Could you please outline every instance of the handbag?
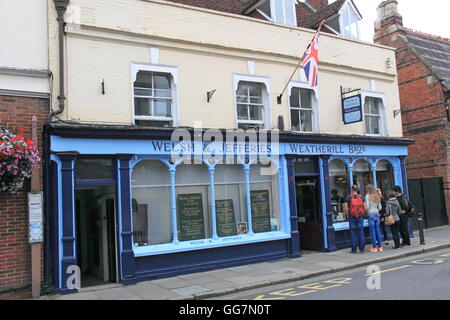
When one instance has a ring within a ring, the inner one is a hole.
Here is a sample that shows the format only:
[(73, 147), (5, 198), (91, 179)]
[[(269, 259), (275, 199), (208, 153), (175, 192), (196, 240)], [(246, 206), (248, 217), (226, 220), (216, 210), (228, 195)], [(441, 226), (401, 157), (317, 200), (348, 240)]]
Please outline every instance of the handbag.
[(392, 209), (390, 204), (387, 204), (387, 207), (390, 209), (385, 213), (389, 213), (389, 215), (385, 215), (385, 225), (389, 226), (395, 224), (395, 220), (393, 216), (392, 215)]

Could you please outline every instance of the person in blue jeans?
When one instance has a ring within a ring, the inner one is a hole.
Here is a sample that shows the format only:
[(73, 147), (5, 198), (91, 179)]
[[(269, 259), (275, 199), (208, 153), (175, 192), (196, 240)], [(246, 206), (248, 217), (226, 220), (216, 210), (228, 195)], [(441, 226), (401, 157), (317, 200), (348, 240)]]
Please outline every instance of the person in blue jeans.
[(348, 217), (349, 221), (351, 246), (351, 253), (357, 253), (357, 247), (359, 247), (360, 253), (364, 253), (365, 249), (365, 241), (363, 225), (365, 210), (366, 212), (366, 207), (364, 202), (359, 192), (359, 189), (357, 185), (353, 185), (351, 194), (345, 198), (344, 203), (344, 214)]
[(381, 198), (376, 190), (373, 185), (370, 184), (366, 186), (366, 190), (365, 201), (368, 215), (368, 219), (370, 231), (372, 239), (372, 248), (368, 251), (373, 252), (383, 252), (382, 243), (382, 239), (380, 227), (380, 215), (379, 213), (382, 208), (381, 202)]

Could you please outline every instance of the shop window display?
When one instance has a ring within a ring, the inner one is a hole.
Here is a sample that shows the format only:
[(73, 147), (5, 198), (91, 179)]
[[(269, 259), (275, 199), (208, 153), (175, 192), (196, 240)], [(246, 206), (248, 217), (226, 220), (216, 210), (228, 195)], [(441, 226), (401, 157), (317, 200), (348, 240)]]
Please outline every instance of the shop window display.
[(365, 193), (365, 189), (368, 184), (373, 184), (372, 170), (369, 163), (366, 160), (360, 159), (354, 163), (353, 168), (353, 184), (356, 184), (358, 187), (362, 197), (363, 197), (364, 200)]
[(385, 160), (382, 160), (377, 163), (376, 170), (376, 174), (377, 184), (378, 188), (380, 188), (382, 192), (382, 195), (386, 198), (387, 194), (392, 188), (395, 184), (394, 181), (394, 177), (393, 168), (389, 161)]
[(158, 160), (143, 160), (135, 165), (132, 172), (131, 185), (132, 183), (132, 211), (133, 233), (133, 242), (135, 246), (142, 246), (168, 243), (172, 241), (172, 225), (170, 211), (171, 211), (170, 200), (170, 180), (168, 168), (165, 164)]
[(331, 203), (333, 211), (333, 222), (342, 222), (347, 221), (344, 214), (344, 198), (348, 195), (350, 191), (349, 178), (347, 167), (345, 163), (341, 160), (335, 159), (330, 162), (329, 167), (330, 184), (331, 196)]

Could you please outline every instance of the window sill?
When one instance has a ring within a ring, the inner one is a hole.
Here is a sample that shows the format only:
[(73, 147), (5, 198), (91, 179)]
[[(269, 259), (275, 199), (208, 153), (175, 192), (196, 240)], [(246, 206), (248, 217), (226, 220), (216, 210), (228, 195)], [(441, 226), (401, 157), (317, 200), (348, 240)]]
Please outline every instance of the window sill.
[(176, 253), (188, 251), (218, 248), (233, 245), (239, 245), (278, 240), (287, 239), (291, 238), (291, 234), (281, 231), (274, 231), (276, 232), (256, 233), (252, 235), (248, 234), (219, 238), (215, 239), (211, 238), (187, 241), (183, 241), (176, 243), (171, 243), (137, 247), (133, 246), (134, 257), (140, 257), (164, 254)]

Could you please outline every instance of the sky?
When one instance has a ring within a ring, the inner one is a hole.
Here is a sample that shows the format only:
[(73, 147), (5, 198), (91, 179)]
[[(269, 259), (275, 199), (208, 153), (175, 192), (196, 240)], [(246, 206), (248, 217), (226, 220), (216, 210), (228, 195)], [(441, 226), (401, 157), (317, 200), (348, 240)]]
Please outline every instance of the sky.
[[(411, 29), (447, 38), (450, 38), (450, 19), (449, 15), (450, 9), (450, 0), (397, 0), (398, 4), (398, 9), (403, 18), (403, 26)], [(383, 0), (353, 0), (364, 18), (360, 23), (362, 38), (363, 41), (373, 42), (373, 36), (374, 22), (376, 18), (376, 8)], [(330, 0), (329, 3), (335, 2)]]

